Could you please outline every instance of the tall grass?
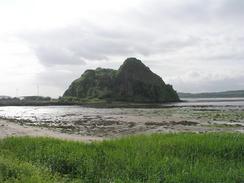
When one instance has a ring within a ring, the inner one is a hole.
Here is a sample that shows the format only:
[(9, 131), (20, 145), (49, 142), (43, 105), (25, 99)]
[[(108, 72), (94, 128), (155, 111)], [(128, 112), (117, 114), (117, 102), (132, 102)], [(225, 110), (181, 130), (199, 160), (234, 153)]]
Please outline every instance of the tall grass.
[(221, 182), (232, 183), (244, 182), (244, 135), (235, 133), (231, 134), (212, 133), (206, 134), (161, 134), (134, 136), (96, 143), (87, 144), (83, 143), (57, 140), (48, 138), (32, 138), (28, 137), (14, 138), (8, 138), (0, 141), (0, 182), (73, 182), (139, 182), (156, 182), (160, 183), (164, 182), (171, 183), (196, 183), (201, 182), (212, 183)]

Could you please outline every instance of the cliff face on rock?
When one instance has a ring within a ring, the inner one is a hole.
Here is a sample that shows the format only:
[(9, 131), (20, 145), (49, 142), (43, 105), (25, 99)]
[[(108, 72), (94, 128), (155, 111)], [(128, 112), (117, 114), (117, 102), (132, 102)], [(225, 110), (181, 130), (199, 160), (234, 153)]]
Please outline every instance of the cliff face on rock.
[(72, 83), (68, 89), (64, 94), (64, 97), (74, 97), (86, 99), (104, 99), (114, 101), (142, 102), (163, 102), (178, 101), (179, 98), (176, 92), (171, 85), (166, 85), (162, 79), (157, 75), (155, 74), (139, 60), (135, 58), (127, 58), (118, 70), (106, 69), (98, 68), (95, 70), (88, 70), (83, 73), (80, 78), (72, 82)]

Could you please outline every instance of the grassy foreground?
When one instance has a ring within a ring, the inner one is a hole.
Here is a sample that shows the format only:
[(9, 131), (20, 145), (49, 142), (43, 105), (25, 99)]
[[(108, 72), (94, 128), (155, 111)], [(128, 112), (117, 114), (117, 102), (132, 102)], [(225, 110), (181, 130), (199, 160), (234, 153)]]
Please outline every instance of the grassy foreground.
[(205, 183), (228, 182), (234, 183), (244, 182), (244, 135), (240, 134), (228, 134), (213, 133), (209, 134), (158, 134), (147, 136), (137, 136), (102, 142), (89, 144), (59, 140), (47, 138), (32, 138), (28, 137), (14, 138), (9, 138), (0, 140), (0, 182), (21, 182), (25, 183), (52, 182), (109, 182), (128, 183), (132, 182), (185, 183), (192, 183), (207, 182)]

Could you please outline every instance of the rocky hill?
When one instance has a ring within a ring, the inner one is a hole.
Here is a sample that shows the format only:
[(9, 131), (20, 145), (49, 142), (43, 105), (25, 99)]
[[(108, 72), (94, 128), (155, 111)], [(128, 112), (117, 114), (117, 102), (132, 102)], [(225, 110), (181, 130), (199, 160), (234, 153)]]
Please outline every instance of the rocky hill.
[(95, 70), (88, 70), (83, 73), (80, 78), (72, 82), (69, 88), (64, 92), (64, 97), (74, 97), (84, 99), (103, 99), (113, 101), (141, 102), (171, 102), (178, 101), (179, 98), (176, 92), (171, 85), (165, 84), (163, 80), (159, 76), (154, 73), (139, 60), (135, 58), (127, 58), (118, 70), (106, 69), (98, 68)]

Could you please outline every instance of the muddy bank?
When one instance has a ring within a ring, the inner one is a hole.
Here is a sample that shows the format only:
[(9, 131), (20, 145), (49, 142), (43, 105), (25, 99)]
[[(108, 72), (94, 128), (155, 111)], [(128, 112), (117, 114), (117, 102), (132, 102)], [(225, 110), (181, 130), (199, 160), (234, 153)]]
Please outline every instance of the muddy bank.
[(103, 140), (103, 138), (92, 136), (94, 137), (88, 136), (84, 136), (72, 134), (62, 133), (56, 130), (53, 130), (45, 128), (29, 126), (21, 125), (12, 121), (8, 120), (4, 120), (0, 119), (0, 138), (2, 138), (14, 136), (26, 136), (41, 137), (41, 136), (45, 137), (49, 137), (62, 139), (69, 140), (82, 141), (86, 142), (95, 141), (99, 141)]
[[(32, 135), (44, 135), (62, 136), (65, 138), (80, 138), (82, 137), (99, 139), (119, 137), (127, 135), (131, 135), (145, 133), (191, 132), (199, 133), (221, 131), (233, 132), (237, 131), (244, 132), (244, 108), (236, 107), (186, 107), (142, 109), (136, 108), (131, 108), (125, 109), (121, 108), (107, 109), (88, 108), (77, 106), (68, 107), (62, 106), (58, 106), (56, 107), (0, 107), (0, 119), (5, 119), (12, 122), (11, 124), (19, 125), (22, 128), (17, 128), (17, 134)], [(11, 129), (2, 128), (0, 133), (7, 134), (9, 130), (11, 133)], [(38, 133), (26, 130), (32, 127), (38, 131)]]

